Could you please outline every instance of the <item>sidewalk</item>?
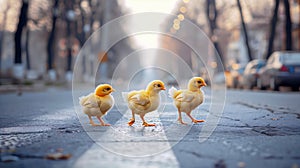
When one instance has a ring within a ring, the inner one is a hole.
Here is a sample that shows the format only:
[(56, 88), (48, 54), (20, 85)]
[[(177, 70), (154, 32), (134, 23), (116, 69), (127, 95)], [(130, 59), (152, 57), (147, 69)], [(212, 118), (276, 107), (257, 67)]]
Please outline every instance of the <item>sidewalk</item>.
[(56, 82), (48, 83), (42, 80), (37, 80), (35, 81), (23, 82), (23, 84), (14, 84), (11, 82), (6, 84), (0, 85), (0, 94), (7, 93), (17, 92), (19, 94), (23, 92), (37, 92), (44, 91), (48, 88), (55, 88), (64, 87), (69, 89), (71, 88), (69, 84), (61, 82)]

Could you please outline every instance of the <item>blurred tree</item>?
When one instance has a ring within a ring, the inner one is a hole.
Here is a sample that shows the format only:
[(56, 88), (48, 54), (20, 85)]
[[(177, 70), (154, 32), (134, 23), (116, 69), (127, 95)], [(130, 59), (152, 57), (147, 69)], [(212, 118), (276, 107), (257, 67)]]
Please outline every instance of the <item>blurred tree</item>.
[(54, 55), (54, 42), (56, 31), (56, 24), (59, 12), (59, 5), (58, 0), (55, 0), (53, 4), (52, 11), (52, 22), (50, 34), (48, 38), (47, 49), (47, 69), (48, 71), (53, 69)]
[(253, 60), (253, 57), (252, 56), (250, 47), (249, 42), (247, 30), (244, 19), (242, 7), (240, 3), (240, 0), (237, 0), (237, 4), (239, 11), (241, 20), (242, 30), (243, 28), (242, 34), (244, 35), (244, 39), (247, 50), (248, 57), (249, 61)]
[[(100, 1), (84, 0), (80, 0), (79, 3), (79, 8), (81, 16), (80, 19), (81, 24), (77, 24), (77, 26), (80, 26), (80, 31), (79, 33), (77, 28), (77, 37), (79, 40), (81, 47), (82, 47), (87, 39), (88, 36), (91, 35), (92, 31), (91, 31), (95, 20), (97, 16), (96, 12), (99, 7)], [(87, 69), (88, 55), (86, 55), (86, 52), (82, 52), (82, 54), (84, 54), (82, 58), (82, 74), (86, 75), (87, 76), (86, 72), (88, 71)], [(93, 62), (91, 60), (89, 67), (92, 73), (93, 70)]]
[(292, 50), (293, 45), (292, 42), (292, 24), (290, 11), (290, 7), (289, 0), (283, 0), (284, 4), (285, 12), (285, 36), (286, 34), (285, 39), (285, 50)]
[(75, 7), (75, 11), (77, 11), (79, 16), (75, 21), (75, 29), (76, 37), (79, 41), (80, 42), (80, 46), (83, 46), (84, 42), (85, 43), (87, 35), (90, 29), (89, 24), (87, 24), (88, 20), (91, 19), (89, 16), (88, 12), (83, 8), (85, 7), (86, 9), (88, 2), (85, 0), (77, 0), (76, 3)]
[(278, 16), (278, 11), (280, 0), (274, 0), (275, 2), (274, 8), (273, 15), (271, 19), (270, 29), (269, 33), (270, 33), (269, 35), (267, 52), (265, 58), (268, 59), (272, 53), (273, 51), (273, 42), (275, 38), (276, 28)]
[(86, 40), (86, 35), (85, 37), (86, 32), (84, 31), (85, 21), (85, 15), (86, 15), (83, 9), (81, 3), (84, 2), (80, 0), (76, 3), (78, 3), (78, 7), (80, 12), (80, 16), (78, 20), (74, 23), (76, 24), (75, 29), (77, 30), (75, 30), (78, 41), (79, 39), (80, 45), (80, 46), (84, 46), (83, 45)]
[(29, 4), (28, 0), (23, 0), (22, 2), (22, 6), (20, 10), (19, 21), (18, 20), (17, 30), (16, 30), (14, 38), (15, 42), (15, 56), (14, 63), (17, 64), (21, 64), (22, 62), (22, 56), (21, 46), (22, 32), (24, 27), (26, 26), (28, 18), (27, 19), (28, 12), (28, 8)]
[(225, 62), (224, 56), (221, 50), (220, 49), (219, 44), (217, 40), (217, 36), (216, 33), (218, 28), (217, 24), (218, 12), (216, 5), (216, 1), (214, 0), (206, 0), (206, 17), (208, 22), (209, 28), (209, 34), (210, 38), (212, 41), (214, 45), (217, 52), (220, 56), (221, 62), (222, 62), (224, 66), (225, 64), (224, 60)]
[(0, 75), (2, 71), (1, 70), (2, 70), (1, 66), (2, 62), (2, 54), (3, 42), (5, 38), (4, 39), (6, 30), (7, 17), (7, 14), (9, 10), (10, 6), (10, 3), (7, 3), (6, 6), (5, 10), (3, 11), (3, 15), (1, 16), (3, 16), (1, 28), (0, 34)]
[(26, 39), (25, 46), (26, 60), (26, 69), (29, 70), (31, 69), (30, 60), (30, 52), (29, 48), (30, 34), (30, 30), (27, 26), (26, 31)]
[(90, 29), (93, 29), (94, 27), (95, 20), (97, 20), (97, 16), (98, 16), (97, 12), (99, 8), (100, 4), (100, 1), (98, 1), (88, 0), (88, 3), (90, 11), (89, 24), (90, 22)]
[[(88, 32), (87, 27), (86, 20), (88, 17), (87, 11), (84, 10), (84, 7), (87, 7), (87, 4), (88, 2), (84, 0), (78, 0), (76, 1), (77, 11), (81, 12), (80, 13), (80, 18), (79, 16), (75, 22), (75, 29), (76, 37), (79, 41), (80, 45), (81, 48), (83, 46), (86, 40), (86, 36)], [(86, 58), (85, 54), (82, 58), (82, 74), (85, 74), (86, 70)], [(83, 51), (82, 53), (84, 53)]]
[(67, 37), (66, 35), (67, 41), (67, 66), (66, 70), (67, 72), (71, 72), (72, 70), (72, 39), (73, 35), (72, 24), (75, 19), (75, 14), (73, 6), (74, 5), (72, 1), (66, 0), (65, 0), (66, 14), (66, 29)]

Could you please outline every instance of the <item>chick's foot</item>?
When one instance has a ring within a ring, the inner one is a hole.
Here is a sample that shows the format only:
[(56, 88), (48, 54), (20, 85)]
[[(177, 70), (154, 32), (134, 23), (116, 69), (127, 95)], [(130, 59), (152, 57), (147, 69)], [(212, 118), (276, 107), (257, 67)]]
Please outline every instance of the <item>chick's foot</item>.
[(103, 123), (103, 124), (100, 125), (102, 126), (111, 126), (111, 125), (107, 123)]
[(195, 119), (191, 121), (194, 123), (198, 123), (205, 122), (205, 120), (197, 120)]
[(146, 127), (156, 126), (156, 124), (149, 123), (145, 122), (143, 122), (143, 126)]
[(99, 124), (95, 124), (94, 122), (90, 122), (91, 125), (94, 126), (102, 126)]
[(182, 119), (179, 119), (177, 120), (180, 124), (187, 125), (187, 123), (183, 122)]
[(135, 120), (136, 119), (131, 118), (133, 119), (130, 119), (130, 121), (128, 123), (129, 126), (132, 126), (134, 124)]

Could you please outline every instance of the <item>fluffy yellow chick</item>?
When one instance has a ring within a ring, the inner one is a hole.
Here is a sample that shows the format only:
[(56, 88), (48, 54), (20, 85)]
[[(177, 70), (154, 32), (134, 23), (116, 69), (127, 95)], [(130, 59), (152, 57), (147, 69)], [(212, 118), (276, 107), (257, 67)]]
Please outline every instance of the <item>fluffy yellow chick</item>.
[(182, 119), (181, 112), (185, 112), (192, 121), (193, 123), (204, 122), (204, 120), (197, 120), (191, 116), (191, 111), (195, 109), (198, 106), (203, 103), (204, 98), (204, 94), (203, 93), (200, 89), (202, 86), (206, 86), (206, 84), (203, 78), (199, 77), (194, 77), (189, 81), (188, 85), (188, 89), (186, 90), (177, 90), (177, 89), (173, 87), (168, 91), (169, 95), (174, 101), (174, 103), (178, 110), (178, 121), (182, 124), (187, 124), (182, 121)]
[(123, 97), (126, 102), (128, 102), (128, 107), (131, 109), (132, 113), (132, 117), (128, 123), (129, 127), (133, 125), (135, 121), (135, 114), (139, 115), (143, 122), (143, 126), (147, 127), (150, 126), (155, 126), (155, 124), (151, 124), (146, 122), (144, 118), (145, 114), (153, 111), (157, 109), (159, 105), (160, 101), (160, 97), (159, 93), (161, 90), (165, 90), (165, 87), (163, 82), (159, 80), (155, 80), (151, 82), (147, 86), (146, 90), (132, 91), (128, 93), (123, 93)]
[[(102, 120), (102, 116), (104, 115), (113, 107), (114, 103), (114, 99), (112, 95), (111, 94), (109, 94), (116, 90), (114, 90), (111, 85), (107, 84), (102, 84), (97, 86), (94, 92), (95, 93), (90, 93), (89, 95), (80, 97), (79, 100), (80, 105), (83, 107), (83, 112), (88, 115), (90, 122), (91, 126), (109, 126), (111, 125), (106, 123)], [(100, 122), (102, 124), (95, 124), (91, 118), (92, 116), (96, 116)]]

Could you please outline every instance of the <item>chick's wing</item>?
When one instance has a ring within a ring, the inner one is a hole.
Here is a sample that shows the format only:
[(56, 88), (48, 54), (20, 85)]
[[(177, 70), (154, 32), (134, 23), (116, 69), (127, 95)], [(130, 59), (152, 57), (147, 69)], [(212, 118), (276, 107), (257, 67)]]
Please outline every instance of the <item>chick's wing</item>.
[(101, 112), (105, 112), (104, 113), (108, 111), (113, 105), (113, 103), (108, 101), (102, 100), (104, 101), (99, 101), (98, 104), (99, 107)]
[(145, 92), (146, 91), (137, 91), (130, 93), (128, 97), (129, 102), (134, 104), (138, 109), (147, 109), (150, 105), (151, 103), (149, 97)]
[(83, 104), (85, 107), (92, 108), (98, 108), (99, 107), (101, 103), (100, 99), (97, 99), (93, 96), (95, 95), (89, 95), (87, 99)]
[(175, 99), (176, 100), (182, 102), (191, 102), (195, 97), (195, 95), (194, 94), (187, 91), (184, 91), (179, 94), (178, 95)]

